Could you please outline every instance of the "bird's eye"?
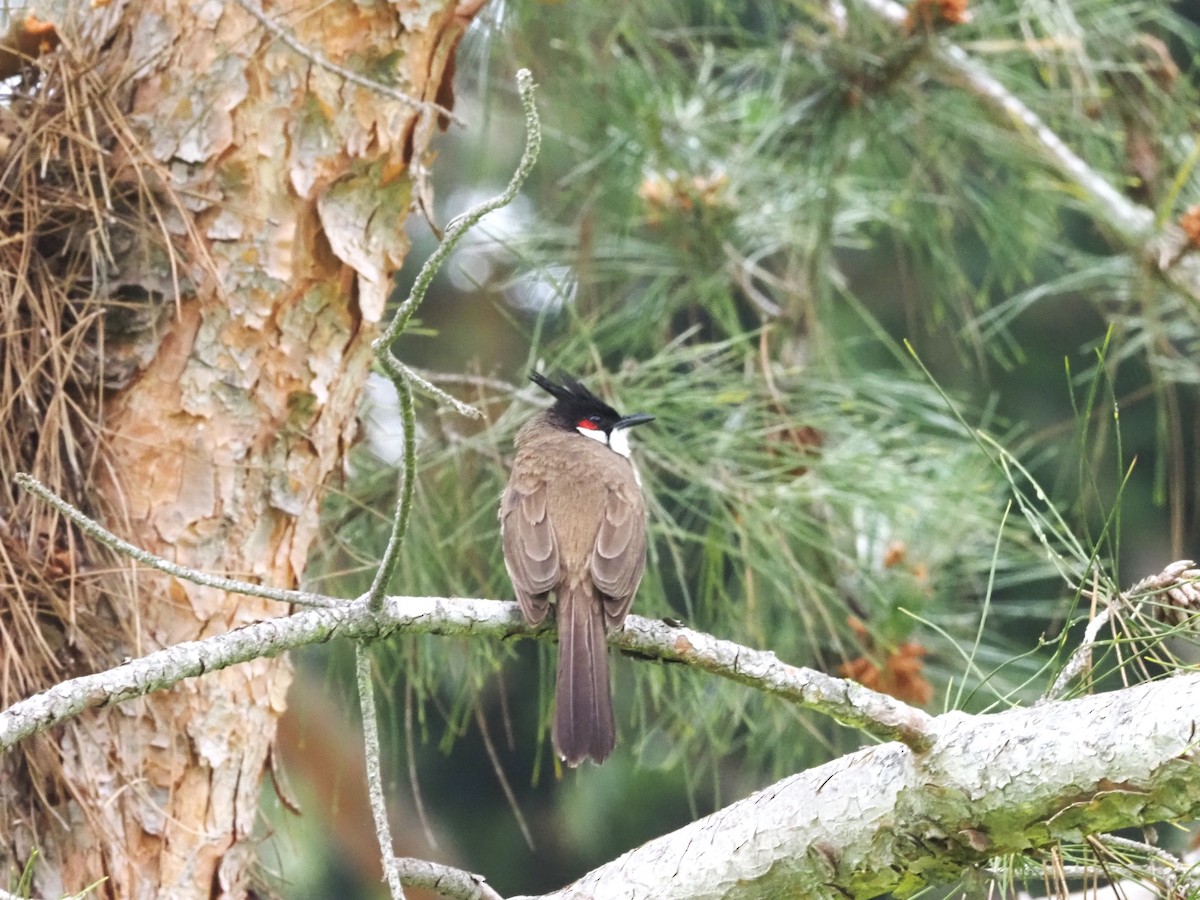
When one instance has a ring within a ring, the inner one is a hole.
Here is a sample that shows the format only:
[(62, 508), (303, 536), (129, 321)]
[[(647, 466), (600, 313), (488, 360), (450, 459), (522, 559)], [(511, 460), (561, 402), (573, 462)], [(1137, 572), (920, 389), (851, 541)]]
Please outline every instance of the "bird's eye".
[(577, 423), (577, 427), (588, 430), (600, 430), (600, 427), (598, 417), (594, 416), (582, 419)]

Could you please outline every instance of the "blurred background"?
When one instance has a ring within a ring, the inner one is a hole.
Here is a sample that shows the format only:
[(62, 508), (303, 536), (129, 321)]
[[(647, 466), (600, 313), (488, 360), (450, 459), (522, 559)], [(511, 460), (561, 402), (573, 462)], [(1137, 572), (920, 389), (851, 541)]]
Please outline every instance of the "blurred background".
[[(442, 272), (397, 351), (401, 359), (486, 414), (482, 424), (420, 401), (417, 502), (394, 589), (412, 595), (510, 598), (495, 517), (517, 427), (545, 403), (526, 373), (575, 374), (623, 411), (655, 414), (635, 447), (650, 506), (651, 557), (634, 608), (885, 690), (931, 711), (999, 709), (1038, 698), (1078, 639), (1093, 585), (1126, 586), (1176, 559), (1197, 557), (1200, 292), (1186, 216), (1200, 202), (1196, 3), (1111, 0), (916, 1), (897, 23), (886, 4), (859, 0), (558, 2), (491, 0), (458, 49), (455, 111), (468, 123), (443, 135), (432, 163), (438, 227), (507, 183), (524, 141), (513, 73), (533, 69), (545, 138), (541, 158), (521, 197), (473, 231)], [(869, 738), (712, 676), (639, 660), (613, 661), (619, 747), (604, 766), (562, 770), (548, 744), (554, 646), (405, 636), (377, 646), (388, 783), (399, 852), (481, 872), (501, 894), (541, 892), (777, 779), (861, 746)], [(286, 898), (383, 897), (364, 780), (350, 646), (302, 651), (278, 748), (290, 787), (265, 795), (266, 882)], [(393, 392), (377, 377), (364, 404), (360, 444), (326, 508), (326, 537), (308, 586), (347, 597), (364, 591), (386, 538), (401, 437)], [(1065, 176), (1044, 136), (995, 111), (978, 88), (985, 75), (1034, 111), (1087, 165), (1082, 175)], [(399, 301), (438, 239), (414, 216), (411, 253), (395, 294)], [(946, 40), (966, 53), (962, 69), (939, 48)]]

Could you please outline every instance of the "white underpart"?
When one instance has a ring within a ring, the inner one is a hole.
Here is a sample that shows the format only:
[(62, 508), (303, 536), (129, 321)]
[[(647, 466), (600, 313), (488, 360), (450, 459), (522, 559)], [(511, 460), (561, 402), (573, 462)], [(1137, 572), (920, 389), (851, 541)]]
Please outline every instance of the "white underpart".
[(615, 429), (611, 432), (606, 432), (602, 429), (593, 429), (578, 427), (577, 430), (580, 434), (607, 445), (612, 450), (626, 458), (631, 458), (631, 447), (628, 432), (624, 429)]

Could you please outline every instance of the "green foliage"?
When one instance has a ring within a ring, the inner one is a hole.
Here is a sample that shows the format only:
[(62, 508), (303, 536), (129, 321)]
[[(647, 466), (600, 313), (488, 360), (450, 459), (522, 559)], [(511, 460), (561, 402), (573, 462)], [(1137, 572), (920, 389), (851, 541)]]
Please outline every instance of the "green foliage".
[[(653, 412), (658, 422), (639, 430), (637, 456), (651, 507), (651, 559), (633, 612), (684, 619), (691, 626), (832, 672), (859, 657), (881, 668), (905, 645), (921, 649), (935, 707), (983, 709), (1037, 697), (1076, 646), (1090, 600), (1126, 584), (1119, 566), (1165, 564), (1196, 538), (1195, 408), (1200, 335), (1200, 292), (1193, 270), (1162, 267), (1159, 242), (1139, 242), (1088, 184), (1103, 181), (1163, 226), (1199, 201), (1195, 64), (1198, 31), (1167, 4), (1102, 0), (1012, 0), (972, 6), (973, 20), (946, 35), (1081, 157), (1086, 172), (1067, 173), (1042, 136), (997, 111), (941, 53), (943, 37), (901, 32), (866, 3), (808, 3), (656, 3), (516, 3), (502, 29), (463, 52), (535, 62), (547, 139), (529, 194), (538, 222), (509, 247), (517, 261), (509, 279), (482, 285), (479, 304), (538, 278), (558, 286), (561, 308), (505, 313), (518, 347), (497, 378), (477, 378), (461, 396), (485, 409), (484, 426), (421, 406), (416, 506), (394, 585), (405, 593), (508, 597), (495, 516), (515, 430), (543, 400), (523, 379), (529, 368), (582, 375), (621, 410)], [(639, 663), (616, 665), (621, 741), (651, 767), (682, 772), (700, 794), (731, 776), (740, 788), (827, 758), (861, 741), (832, 725), (694, 672)], [(416, 638), (396, 647), (397, 672), (416, 690), (422, 734), (444, 746), (471, 728), (475, 708), (504, 688), (541, 699), (520, 727), (547, 729), (549, 654), (535, 670), (528, 648)], [(346, 495), (329, 505), (338, 540), (326, 570), (369, 572), (383, 533), (393, 472), (360, 454)], [(1166, 664), (1164, 629), (1129, 623), (1098, 651), (1097, 678)], [(439, 369), (472, 370), (477, 347), (451, 351), (457, 319), (448, 316), (436, 343), (397, 349), (449, 358)], [(447, 291), (424, 307), (461, 310)], [(543, 739), (531, 770), (551, 767)]]
[[(639, 457), (652, 509), (651, 563), (636, 606), (830, 671), (861, 655), (879, 664), (906, 640), (930, 650), (927, 670), (938, 689), (983, 671), (991, 697), (1005, 697), (1031, 674), (1004, 640), (977, 642), (968, 672), (956, 647), (971, 643), (978, 611), (992, 590), (1036, 596), (1062, 555), (1043, 546), (1032, 512), (1002, 528), (1013, 472), (976, 443), (973, 427), (1018, 434), (994, 414), (986, 380), (993, 361), (1019, 367), (1027, 354), (1014, 323), (1034, 305), (1085, 292), (1096, 305), (1176, 297), (1169, 314), (1182, 318), (1187, 303), (1132, 265), (1142, 248), (1113, 247), (1103, 221), (1087, 224), (1088, 198), (1054, 174), (1036, 142), (939, 75), (925, 34), (903, 35), (869, 9), (851, 5), (841, 27), (823, 3), (784, 18), (773, 4), (654, 3), (611, 9), (587, 5), (516, 7), (507, 33), (518, 43), (540, 48), (542, 104), (551, 134), (535, 187), (539, 225), (521, 247), (520, 275), (569, 271), (564, 311), (526, 323), (533, 359), (551, 371), (608, 372), (601, 384), (621, 408), (651, 410), (660, 420), (642, 439)], [(989, 7), (953, 35), (961, 43), (979, 42), (1003, 83), (1085, 153), (1099, 176), (1121, 184), (1128, 134), (1118, 126), (1134, 85), (1143, 97), (1142, 113), (1177, 107), (1195, 93), (1182, 78), (1167, 82), (1145, 66), (1148, 37), (1193, 40), (1183, 23), (1135, 4), (1075, 3), (1066, 29), (1063, 3)], [(493, 515), (513, 431), (535, 407), (489, 396), (489, 424), (482, 429), (445, 416), (424, 416), (414, 529), (402, 552), (403, 589), (409, 593), (508, 595)], [(749, 726), (783, 728), (792, 712), (757, 708), (731, 688), (697, 684), (695, 675), (650, 670), (639, 677), (643, 707), (632, 714), (668, 730), (679, 758), (701, 768), (737, 750), (775, 771), (815, 760), (800, 742), (748, 741)], [(470, 700), (509, 650), (417, 640), (403, 667), (423, 691), (437, 685), (453, 692), (451, 734), (465, 728)], [(1113, 368), (1137, 353), (1156, 379), (1171, 378), (1172, 366), (1133, 334), (1145, 321), (1131, 316), (1102, 362)], [(957, 421), (925, 373), (898, 353), (892, 331), (910, 330), (919, 357), (958, 390), (967, 421)], [(342, 532), (343, 548), (375, 546), (373, 519), (359, 515)], [(696, 691), (715, 718), (739, 725), (714, 735), (694, 726)], [(1187, 145), (1161, 136), (1159, 171), (1182, 164)], [(1082, 550), (1064, 575), (1074, 585), (1097, 559)], [(1089, 475), (1092, 496), (1111, 502), (1107, 476)], [(1086, 330), (1058, 351), (1068, 356), (1089, 339)], [(1115, 557), (1114, 533), (1108, 533), (1102, 563)], [(1069, 396), (1066, 378), (1043, 389)], [(990, 614), (1002, 623), (1010, 606), (998, 603)], [(370, 476), (353, 487), (375, 497)]]

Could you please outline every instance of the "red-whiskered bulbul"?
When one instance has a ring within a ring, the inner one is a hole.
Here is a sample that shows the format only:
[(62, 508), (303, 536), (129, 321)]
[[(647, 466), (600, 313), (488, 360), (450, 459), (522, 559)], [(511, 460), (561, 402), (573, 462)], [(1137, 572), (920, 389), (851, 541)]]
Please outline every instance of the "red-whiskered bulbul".
[(558, 385), (535, 371), (530, 378), (555, 398), (554, 404), (527, 422), (515, 437), (516, 456), (499, 511), (505, 563), (524, 617), (531, 625), (543, 622), (554, 594), (559, 637), (553, 741), (557, 753), (571, 767), (590, 757), (599, 764), (615, 746), (615, 729), (605, 635), (622, 624), (642, 576), (646, 555), (646, 514), (639, 478), (631, 460), (627, 429), (654, 419), (647, 414), (622, 415), (570, 377)]

